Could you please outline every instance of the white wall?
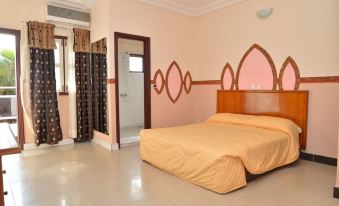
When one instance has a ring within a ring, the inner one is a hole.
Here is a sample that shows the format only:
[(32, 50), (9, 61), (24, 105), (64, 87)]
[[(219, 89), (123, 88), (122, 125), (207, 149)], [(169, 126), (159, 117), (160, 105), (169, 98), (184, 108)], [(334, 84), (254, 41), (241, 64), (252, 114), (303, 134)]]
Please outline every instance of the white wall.
[(119, 102), (120, 120), (120, 127), (125, 127), (144, 126), (144, 73), (130, 73), (129, 70), (128, 57), (130, 56), (125, 52), (133, 54), (143, 54), (143, 42), (139, 41), (123, 39), (119, 39), (118, 43), (119, 61), (119, 90), (120, 94), (127, 94), (126, 98), (120, 96)]

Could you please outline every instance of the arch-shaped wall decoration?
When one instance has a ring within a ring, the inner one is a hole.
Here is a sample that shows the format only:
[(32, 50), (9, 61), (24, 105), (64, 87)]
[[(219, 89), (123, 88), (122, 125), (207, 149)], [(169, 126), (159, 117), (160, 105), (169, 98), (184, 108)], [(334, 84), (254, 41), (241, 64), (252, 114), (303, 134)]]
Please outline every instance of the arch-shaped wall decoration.
[(238, 67), (236, 77), (236, 89), (260, 89), (275, 90), (277, 83), (277, 74), (275, 66), (273, 61), (267, 51), (257, 44), (255, 44), (249, 48), (244, 55), (241, 60)]
[(227, 62), (223, 69), (221, 76), (220, 83), (221, 81), (221, 86), (222, 90), (233, 90), (234, 86), (234, 73), (232, 68), (230, 64), (228, 63)]
[(154, 88), (157, 94), (161, 94), (161, 93), (165, 86), (165, 81), (164, 76), (160, 69), (158, 69), (154, 75), (154, 78), (153, 78), (155, 86)]
[(187, 94), (189, 94), (191, 90), (192, 86), (192, 77), (190, 72), (188, 71), (187, 71), (184, 77), (183, 83), (184, 85), (184, 89)]
[(279, 86), (280, 90), (298, 90), (300, 82), (300, 73), (297, 65), (293, 58), (289, 56), (285, 61), (283, 64), (279, 74)]
[(170, 100), (174, 103), (178, 100), (182, 92), (183, 86), (183, 78), (181, 70), (178, 64), (174, 61), (170, 64), (170, 65), (167, 71), (166, 76), (165, 84), (167, 93)]

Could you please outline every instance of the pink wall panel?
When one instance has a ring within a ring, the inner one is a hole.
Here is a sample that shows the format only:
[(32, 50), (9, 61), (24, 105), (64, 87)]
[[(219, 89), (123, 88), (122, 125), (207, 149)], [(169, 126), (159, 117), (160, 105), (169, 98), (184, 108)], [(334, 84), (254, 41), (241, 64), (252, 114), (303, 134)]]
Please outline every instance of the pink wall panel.
[(248, 54), (240, 68), (238, 79), (238, 88), (241, 89), (265, 89), (270, 90), (273, 88), (274, 84), (274, 77), (272, 73), (272, 69), (269, 61), (266, 57), (259, 49), (255, 48), (253, 48)]
[(224, 90), (228, 90), (232, 87), (233, 83), (233, 78), (230, 70), (228, 68), (226, 71), (225, 69), (224, 75), (222, 77), (222, 85)]
[(183, 86), (183, 79), (181, 71), (177, 63), (173, 62), (167, 71), (166, 78), (166, 89), (169, 97), (174, 104), (179, 98), (181, 94)]
[(283, 74), (281, 81), (282, 81), (282, 85), (284, 90), (294, 90), (296, 81), (296, 75), (294, 69), (290, 63), (286, 66), (286, 67)]

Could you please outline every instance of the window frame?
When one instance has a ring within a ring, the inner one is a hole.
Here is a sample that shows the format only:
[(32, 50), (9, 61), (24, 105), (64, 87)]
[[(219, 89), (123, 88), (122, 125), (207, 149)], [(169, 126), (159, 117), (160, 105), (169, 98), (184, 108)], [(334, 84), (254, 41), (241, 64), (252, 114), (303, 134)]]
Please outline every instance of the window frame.
[[(61, 83), (61, 91), (59, 91), (59, 95), (68, 95), (68, 91), (66, 89), (67, 85), (66, 84), (66, 61), (65, 46), (67, 43), (68, 38), (67, 36), (55, 35), (55, 39), (57, 39), (61, 40), (62, 53), (62, 57), (61, 58), (62, 62), (60, 62), (60, 69), (62, 69), (62, 71), (60, 74), (62, 78)], [(62, 68), (61, 67), (62, 65)]]
[[(135, 54), (131, 53), (129, 54), (129, 58), (132, 57), (137, 57), (142, 58), (142, 71), (131, 71), (129, 67), (128, 69), (131, 74), (132, 73), (144, 73), (144, 55), (139, 54)], [(130, 59), (129, 60), (130, 62)]]

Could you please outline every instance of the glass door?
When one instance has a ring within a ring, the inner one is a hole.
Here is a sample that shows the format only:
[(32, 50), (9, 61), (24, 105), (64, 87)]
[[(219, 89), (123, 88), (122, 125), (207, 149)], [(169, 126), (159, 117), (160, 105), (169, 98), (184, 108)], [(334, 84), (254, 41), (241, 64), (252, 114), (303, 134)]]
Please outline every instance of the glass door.
[(4, 132), (3, 135), (13, 135), (16, 139), (21, 147), (23, 143), (21, 136), (23, 132), (22, 111), (19, 86), (20, 86), (20, 61), (19, 57), (20, 53), (20, 31), (16, 30), (6, 29), (0, 28), (0, 131)]

